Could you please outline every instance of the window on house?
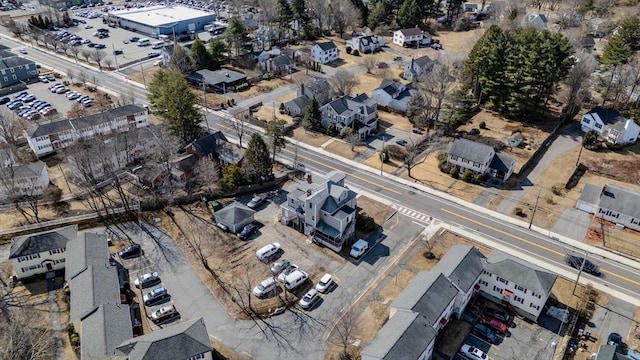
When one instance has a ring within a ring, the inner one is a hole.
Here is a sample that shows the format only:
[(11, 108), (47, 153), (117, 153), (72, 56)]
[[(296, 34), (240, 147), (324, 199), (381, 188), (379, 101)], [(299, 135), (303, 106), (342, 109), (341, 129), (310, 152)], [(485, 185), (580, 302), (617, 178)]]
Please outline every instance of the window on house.
[(515, 285), (515, 288), (520, 291), (521, 291), (526, 294), (527, 289), (521, 286), (517, 285)]
[(502, 293), (502, 289), (496, 286), (493, 286), (493, 291), (498, 293)]
[(498, 276), (497, 279), (499, 281), (505, 284), (506, 285), (508, 285), (509, 281), (505, 279)]
[(591, 121), (589, 120), (591, 119), (585, 118), (584, 117), (583, 122), (586, 124), (590, 124)]
[(596, 123), (595, 126), (597, 129), (602, 129), (603, 125), (602, 127), (602, 124)]

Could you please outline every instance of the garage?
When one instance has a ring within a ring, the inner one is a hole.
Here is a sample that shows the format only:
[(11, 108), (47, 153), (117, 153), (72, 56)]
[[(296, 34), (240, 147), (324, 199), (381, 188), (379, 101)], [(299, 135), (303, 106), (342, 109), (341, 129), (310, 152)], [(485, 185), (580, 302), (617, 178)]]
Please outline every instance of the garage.
[(248, 224), (253, 222), (254, 220), (255, 211), (243, 204), (236, 201), (225, 207), (220, 210), (216, 211), (214, 216), (217, 223), (225, 226), (233, 233), (238, 233)]

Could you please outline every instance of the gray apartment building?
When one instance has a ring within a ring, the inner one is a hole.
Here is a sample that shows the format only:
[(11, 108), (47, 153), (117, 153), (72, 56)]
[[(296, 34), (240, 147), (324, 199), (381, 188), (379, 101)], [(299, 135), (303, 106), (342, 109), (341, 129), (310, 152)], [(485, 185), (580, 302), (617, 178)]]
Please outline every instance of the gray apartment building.
[(13, 53), (5, 50), (0, 50), (0, 89), (38, 76), (38, 71), (35, 61), (20, 57)]

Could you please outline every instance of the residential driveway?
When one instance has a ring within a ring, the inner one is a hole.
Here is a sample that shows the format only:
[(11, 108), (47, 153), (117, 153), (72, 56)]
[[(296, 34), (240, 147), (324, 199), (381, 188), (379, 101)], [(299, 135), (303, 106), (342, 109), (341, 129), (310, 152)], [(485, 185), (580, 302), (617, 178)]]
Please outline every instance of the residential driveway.
[(565, 208), (563, 212), (552, 229), (553, 232), (567, 237), (581, 241), (585, 238), (586, 235), (593, 216), (590, 214), (575, 208)]
[[(550, 146), (543, 157), (529, 174), (527, 178), (522, 181), (519, 187), (509, 192), (508, 196), (499, 205), (497, 210), (504, 214), (512, 214), (516, 206), (519, 206), (520, 201), (526, 192), (530, 187), (535, 185), (538, 179), (548, 167), (552, 164), (556, 157), (569, 151), (579, 146), (582, 141), (582, 132), (578, 123), (575, 123), (562, 129), (560, 134)], [(560, 166), (560, 164), (556, 164), (553, 166)]]
[[(615, 332), (621, 335), (624, 343), (628, 341), (628, 337), (632, 323), (632, 319), (636, 308), (632, 305), (616, 298), (610, 297), (608, 303), (604, 306), (597, 306), (590, 323), (585, 331), (590, 331), (592, 336), (597, 339), (601, 340), (601, 343), (606, 342), (607, 338), (610, 333)], [(594, 348), (590, 351), (594, 352), (598, 350)]]

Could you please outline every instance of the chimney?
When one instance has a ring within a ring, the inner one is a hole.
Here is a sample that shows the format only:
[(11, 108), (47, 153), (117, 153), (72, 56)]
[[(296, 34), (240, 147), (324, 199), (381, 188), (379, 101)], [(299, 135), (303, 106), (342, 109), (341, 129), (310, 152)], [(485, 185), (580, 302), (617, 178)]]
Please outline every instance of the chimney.
[(312, 194), (312, 192), (310, 189), (306, 191), (306, 195), (309, 196), (313, 195)]
[(299, 96), (303, 96), (304, 94), (304, 89), (305, 91), (304, 84), (305, 83), (301, 83), (299, 88), (298, 93), (297, 95)]
[(224, 74), (226, 75), (225, 76), (228, 78), (230, 77), (228, 72)]
[(308, 183), (311, 184), (312, 182), (312, 177), (311, 173), (307, 173), (306, 178)]

